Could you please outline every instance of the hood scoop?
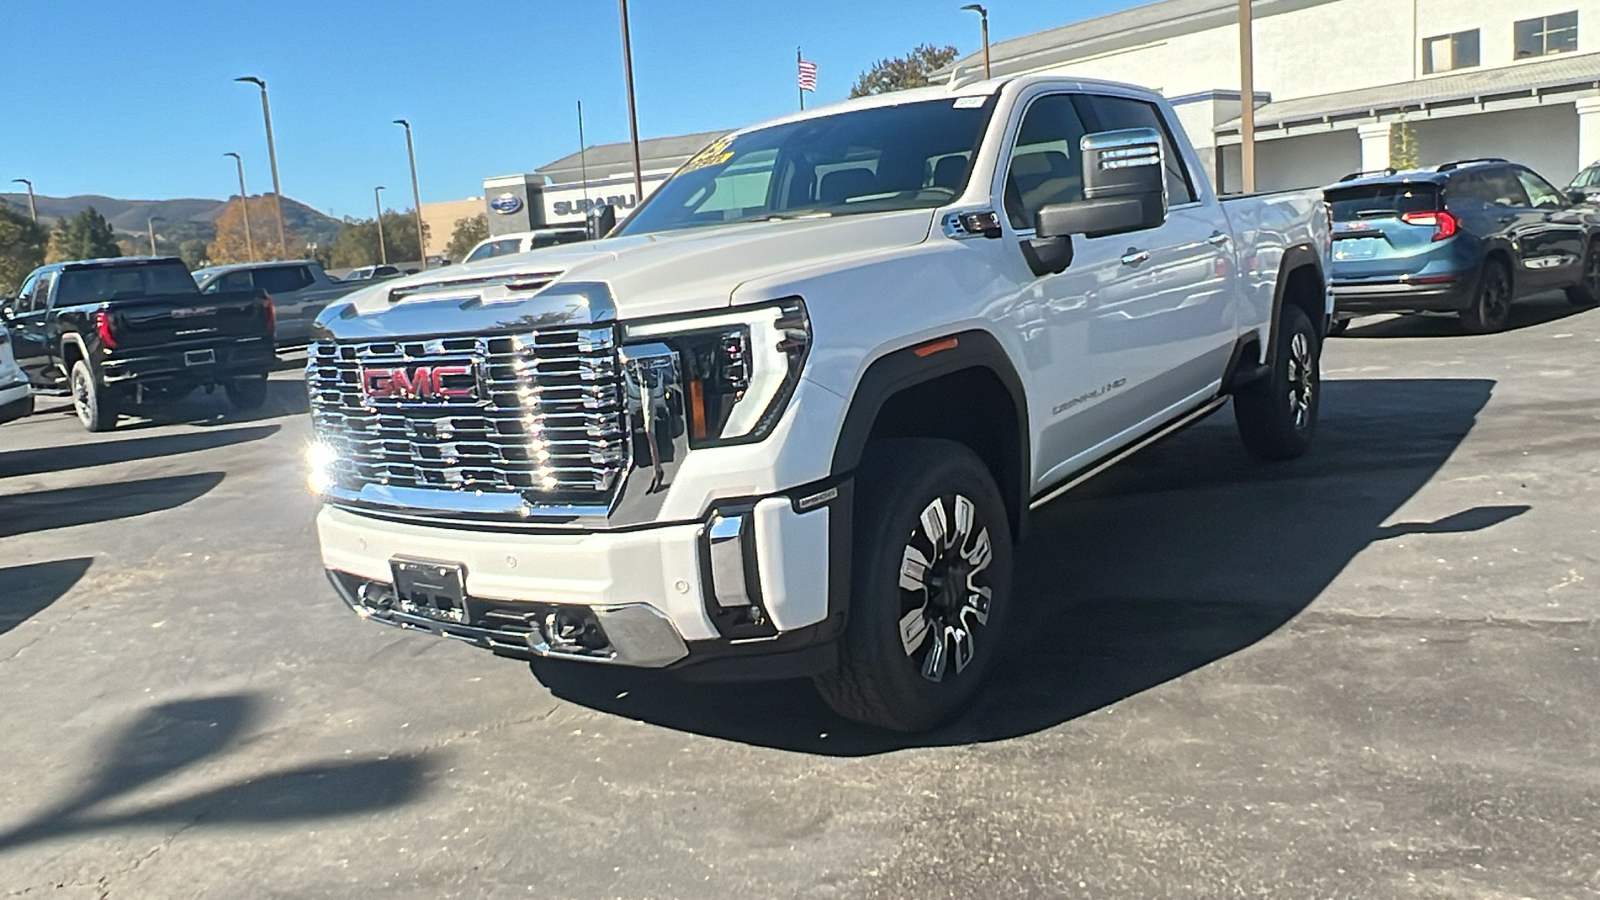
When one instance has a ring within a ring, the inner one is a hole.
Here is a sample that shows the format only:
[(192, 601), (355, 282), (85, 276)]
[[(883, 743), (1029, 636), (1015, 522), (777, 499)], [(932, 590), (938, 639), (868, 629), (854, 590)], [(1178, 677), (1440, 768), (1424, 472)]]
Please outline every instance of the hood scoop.
[(388, 303), (395, 304), (412, 298), (443, 299), (434, 295), (457, 294), (463, 299), (469, 299), (468, 294), (477, 295), (473, 298), (489, 303), (496, 299), (518, 299), (543, 289), (560, 277), (561, 272), (536, 272), (501, 274), (480, 277), (451, 279), (396, 286), (387, 292)]

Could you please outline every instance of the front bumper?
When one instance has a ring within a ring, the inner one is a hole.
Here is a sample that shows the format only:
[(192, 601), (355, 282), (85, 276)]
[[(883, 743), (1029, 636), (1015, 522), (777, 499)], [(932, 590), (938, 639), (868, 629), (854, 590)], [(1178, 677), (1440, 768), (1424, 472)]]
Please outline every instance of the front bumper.
[[(779, 495), (715, 511), (702, 522), (606, 532), (531, 533), (453, 528), (384, 519), (329, 505), (316, 519), (325, 566), (339, 595), (362, 617), (462, 640), (498, 654), (520, 658), (556, 657), (645, 668), (680, 667), (711, 658), (779, 653), (832, 636), (829, 602), (830, 506), (824, 503), (801, 512), (789, 497)], [(461, 565), (465, 592), (462, 608), (446, 617), (427, 613), (395, 596), (391, 562), (398, 557)], [(580, 643), (570, 638), (591, 626), (595, 629)]]
[(1469, 308), (1474, 298), (1474, 284), (1471, 278), (1463, 277), (1441, 282), (1391, 281), (1334, 282), (1332, 286), (1335, 303), (1335, 316), (1414, 312), (1454, 312)]

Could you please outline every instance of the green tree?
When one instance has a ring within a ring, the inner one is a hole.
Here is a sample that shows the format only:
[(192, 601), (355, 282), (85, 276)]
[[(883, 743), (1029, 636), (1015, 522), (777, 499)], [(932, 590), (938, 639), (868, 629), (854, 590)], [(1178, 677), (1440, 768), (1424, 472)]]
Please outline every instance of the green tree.
[(9, 295), (19, 288), (23, 279), (34, 269), (43, 264), (49, 238), (47, 230), (36, 224), (26, 215), (0, 201), (0, 294)]
[(480, 214), (474, 217), (460, 219), (455, 222), (451, 239), (444, 254), (451, 260), (457, 262), (462, 261), (475, 245), (488, 237), (489, 233), (486, 215)]
[[(346, 219), (345, 224), (336, 237), (328, 254), (329, 265), (333, 268), (350, 268), (378, 264), (381, 260), (376, 220)], [(415, 219), (409, 212), (403, 213), (390, 210), (383, 213), (383, 244), (389, 264), (416, 263), (421, 258)]]
[(45, 262), (54, 262), (119, 256), (122, 252), (111, 225), (92, 205), (70, 219), (63, 219), (50, 235)]
[(1414, 169), (1420, 166), (1420, 153), (1413, 125), (1405, 120), (1391, 125), (1390, 146), (1390, 166), (1398, 170)]
[(960, 55), (954, 46), (935, 47), (929, 44), (922, 44), (903, 57), (880, 60), (859, 76), (849, 95), (853, 98), (930, 85), (929, 74), (953, 62)]

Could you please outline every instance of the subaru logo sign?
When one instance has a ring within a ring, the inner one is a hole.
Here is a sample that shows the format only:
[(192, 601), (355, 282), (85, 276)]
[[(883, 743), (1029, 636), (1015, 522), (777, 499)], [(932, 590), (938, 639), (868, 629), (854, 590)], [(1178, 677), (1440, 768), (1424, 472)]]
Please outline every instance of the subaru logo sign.
[(513, 193), (508, 192), (502, 194), (490, 201), (490, 207), (497, 213), (503, 215), (510, 215), (521, 209), (523, 205), (522, 199)]

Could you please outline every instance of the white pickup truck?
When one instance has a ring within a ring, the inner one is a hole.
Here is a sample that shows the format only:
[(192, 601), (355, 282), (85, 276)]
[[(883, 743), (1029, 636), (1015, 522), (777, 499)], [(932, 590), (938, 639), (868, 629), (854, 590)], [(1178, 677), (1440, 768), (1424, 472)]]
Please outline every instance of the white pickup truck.
[(1004, 623), (1027, 598), (1012, 591), (1012, 555), (1034, 509), (1150, 442), (1210, 414), (1231, 398), (1245, 446), (1266, 460), (1305, 452), (1317, 422), (1319, 351), (1332, 308), (1326, 279), (1331, 228), (1319, 193), (1217, 199), (1168, 105), (1156, 93), (1124, 85), (1035, 75), (892, 93), (805, 112), (724, 136), (691, 159), (611, 236), (382, 283), (335, 303), (320, 317), (306, 368), (316, 437), (308, 453), (324, 564), (338, 593), (362, 617), (459, 639), (509, 657), (666, 669), (708, 679), (808, 677), (843, 716), (895, 730), (925, 730), (961, 712), (1004, 646)]

